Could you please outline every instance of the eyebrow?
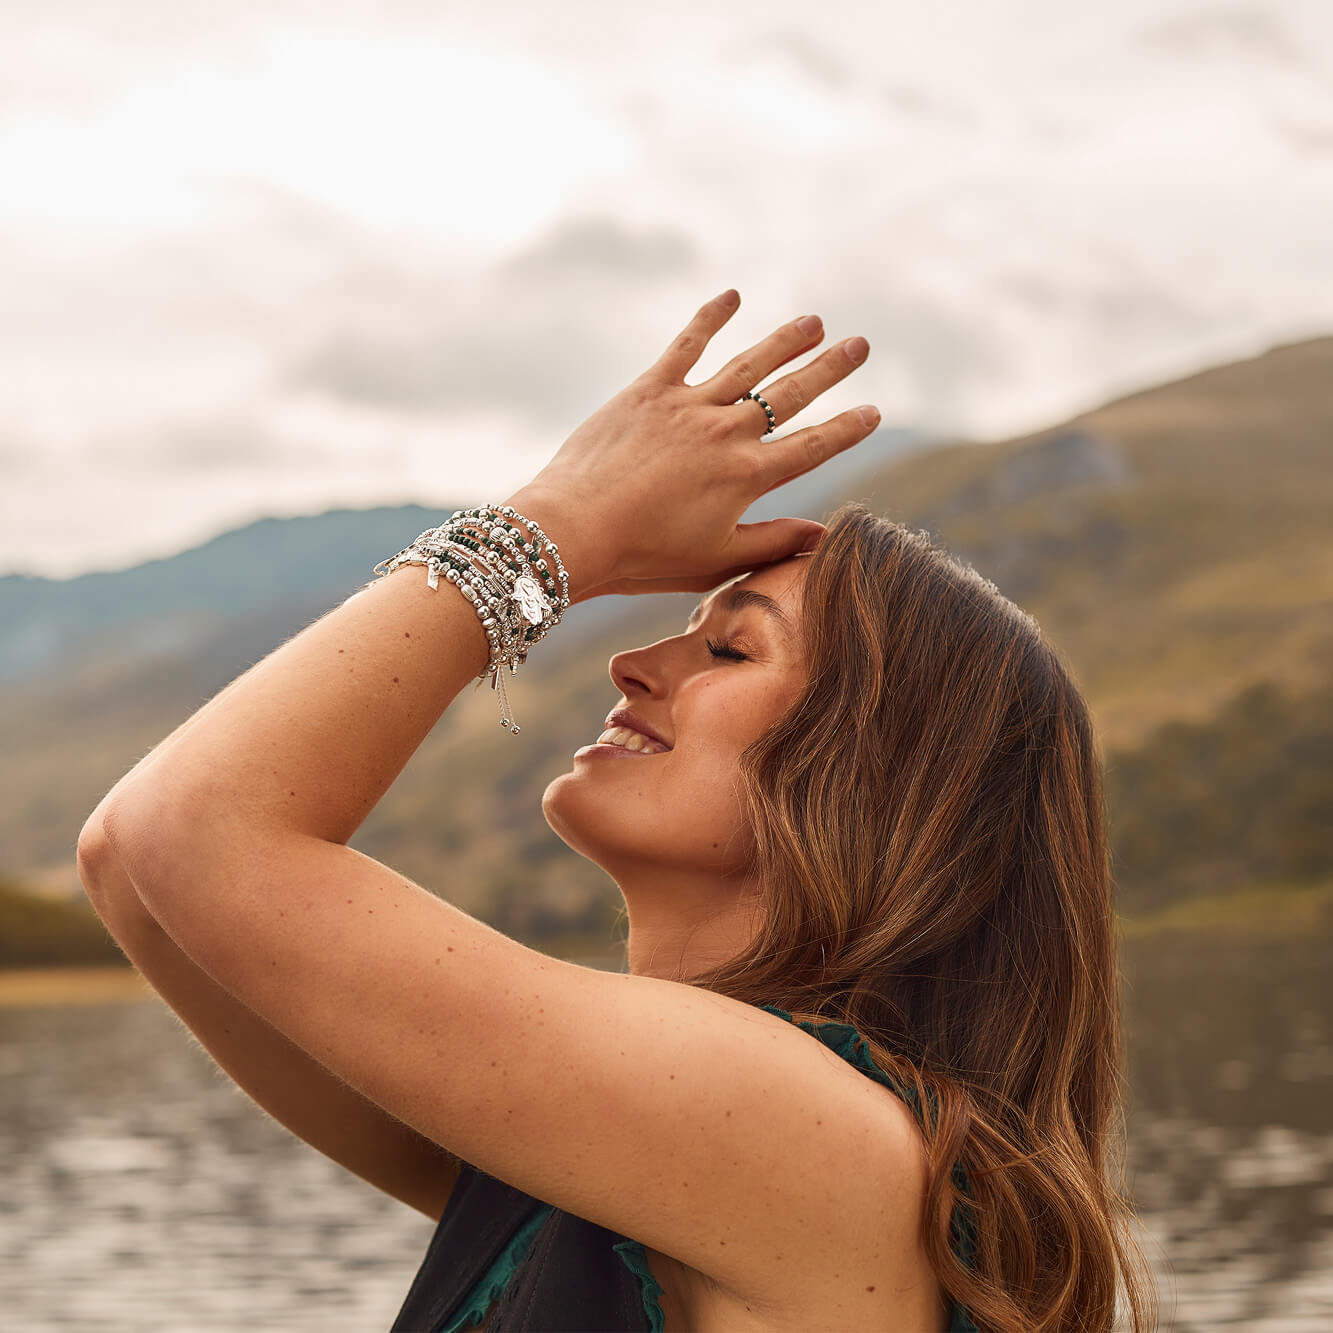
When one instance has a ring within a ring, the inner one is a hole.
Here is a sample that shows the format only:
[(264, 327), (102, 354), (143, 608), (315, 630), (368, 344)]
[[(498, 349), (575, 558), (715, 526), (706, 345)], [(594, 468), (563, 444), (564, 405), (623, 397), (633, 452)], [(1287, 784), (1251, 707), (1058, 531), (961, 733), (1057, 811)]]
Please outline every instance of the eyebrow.
[[(776, 622), (786, 637), (793, 640), (796, 636), (795, 629), (790, 620), (777, 601), (763, 593), (747, 588), (732, 588), (714, 596), (713, 601), (735, 612), (750, 607), (761, 609)], [(704, 612), (704, 603), (702, 600), (690, 615), (686, 627), (691, 629)]]

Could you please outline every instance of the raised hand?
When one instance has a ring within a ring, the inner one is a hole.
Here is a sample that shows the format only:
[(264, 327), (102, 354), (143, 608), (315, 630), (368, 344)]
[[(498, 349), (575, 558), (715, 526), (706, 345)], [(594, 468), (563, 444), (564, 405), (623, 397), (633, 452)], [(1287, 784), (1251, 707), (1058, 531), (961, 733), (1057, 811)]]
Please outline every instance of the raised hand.
[[(653, 366), (577, 428), (542, 471), (508, 501), (521, 511), (525, 501), (564, 519), (555, 532), (579, 589), (576, 600), (606, 593), (705, 591), (736, 575), (785, 558), (816, 542), (824, 529), (820, 523), (790, 517), (743, 525), (738, 519), (757, 498), (863, 440), (879, 422), (875, 407), (855, 408), (779, 439), (763, 438), (771, 427), (762, 405), (742, 395), (756, 391), (768, 402), (779, 427), (864, 362), (869, 350), (864, 337), (841, 341), (808, 363), (765, 386), (766, 377), (823, 341), (822, 321), (813, 315), (789, 322), (734, 358), (709, 380), (694, 386), (684, 382), (712, 339), (740, 305), (734, 290), (704, 304)], [(579, 569), (573, 569), (570, 538), (577, 532)]]

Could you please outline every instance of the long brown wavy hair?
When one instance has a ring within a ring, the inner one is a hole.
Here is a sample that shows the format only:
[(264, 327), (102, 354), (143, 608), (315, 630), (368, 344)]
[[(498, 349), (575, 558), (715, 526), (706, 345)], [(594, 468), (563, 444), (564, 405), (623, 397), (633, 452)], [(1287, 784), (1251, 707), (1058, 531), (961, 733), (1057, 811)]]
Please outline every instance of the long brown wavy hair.
[[(760, 929), (742, 954), (688, 981), (752, 1004), (776, 1004), (798, 1020), (852, 1024), (881, 1068), (916, 1097), (931, 1165), (922, 1221), (927, 1253), (943, 1288), (985, 1331), (1111, 1330), (1119, 1302), (1134, 1333), (1156, 1326), (1156, 1296), (1131, 1230), (1132, 1214), (1123, 1191), (1122, 1047), (1115, 923), (1101, 766), (1087, 704), (1039, 625), (971, 566), (929, 538), (848, 501), (835, 512), (805, 574), (803, 628), (811, 674), (800, 700), (741, 756), (740, 785), (755, 835), (754, 874), (765, 895)], [(960, 1214), (974, 1231), (970, 1265), (955, 1252)]]

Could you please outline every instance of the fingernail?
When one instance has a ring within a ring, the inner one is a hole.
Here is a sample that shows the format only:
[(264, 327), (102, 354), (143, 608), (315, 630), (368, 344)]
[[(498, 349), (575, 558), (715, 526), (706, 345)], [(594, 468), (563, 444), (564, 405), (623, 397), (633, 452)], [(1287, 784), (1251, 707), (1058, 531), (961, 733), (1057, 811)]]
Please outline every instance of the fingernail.
[(848, 359), (854, 363), (859, 363), (865, 359), (869, 351), (868, 341), (863, 337), (857, 337), (848, 341), (845, 345), (845, 351)]
[(819, 316), (809, 315), (797, 320), (797, 329), (806, 336), (814, 336), (820, 331), (822, 322)]
[(865, 425), (873, 427), (879, 423), (881, 414), (878, 409), (871, 405), (866, 405), (859, 408), (859, 413)]
[(725, 307), (733, 307), (737, 305), (740, 299), (738, 291), (732, 288), (721, 294), (715, 299), (717, 303)]

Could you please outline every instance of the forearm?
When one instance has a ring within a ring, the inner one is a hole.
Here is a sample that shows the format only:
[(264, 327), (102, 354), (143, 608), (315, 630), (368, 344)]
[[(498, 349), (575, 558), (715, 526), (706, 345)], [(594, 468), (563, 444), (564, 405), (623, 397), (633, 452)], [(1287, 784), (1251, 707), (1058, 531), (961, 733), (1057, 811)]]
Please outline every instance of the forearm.
[(438, 1220), (458, 1171), (456, 1158), (364, 1097), (209, 976), (173, 940), (145, 906), (122, 866), (90, 829), (79, 845), (79, 871), (89, 897), (106, 927), (137, 972), (171, 1008), (217, 1065), (268, 1115), (323, 1154), (385, 1192)]
[[(290, 832), (344, 844), (365, 819), (458, 693), (485, 670), (490, 644), (470, 603), (444, 580), (432, 591), (421, 566), (411, 564), (371, 583), (250, 668), (128, 774), (101, 804), (109, 834), (131, 822), (142, 828), (171, 813), (173, 828), (189, 820), (193, 850), (242, 830), (259, 837)], [(581, 549), (562, 508), (520, 491), (510, 501), (558, 543), (571, 577), (571, 600), (585, 594), (595, 573), (593, 553)]]

